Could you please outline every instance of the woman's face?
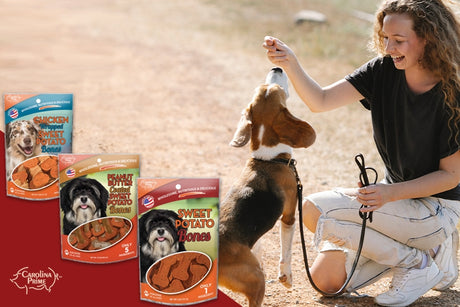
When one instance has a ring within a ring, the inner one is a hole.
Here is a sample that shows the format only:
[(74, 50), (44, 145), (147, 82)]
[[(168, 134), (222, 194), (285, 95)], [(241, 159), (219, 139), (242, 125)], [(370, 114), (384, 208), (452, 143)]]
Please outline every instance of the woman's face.
[(385, 51), (393, 60), (394, 64), (397, 69), (406, 70), (406, 72), (412, 69), (421, 69), (419, 62), (424, 52), (425, 44), (425, 40), (418, 37), (413, 29), (413, 20), (406, 14), (389, 14), (384, 17), (383, 22), (382, 33), (385, 45)]

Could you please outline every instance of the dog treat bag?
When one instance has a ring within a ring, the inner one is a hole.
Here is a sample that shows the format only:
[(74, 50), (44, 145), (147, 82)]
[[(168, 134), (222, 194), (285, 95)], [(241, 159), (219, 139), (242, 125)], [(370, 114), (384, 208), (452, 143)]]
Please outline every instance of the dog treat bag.
[(139, 175), (139, 156), (130, 154), (102, 154), (98, 155), (68, 154), (59, 154), (60, 207), (62, 259), (91, 263), (108, 263), (121, 261), (137, 257), (137, 179)]
[(72, 149), (72, 118), (73, 94), (6, 94), (3, 96), (5, 115), (5, 142), (7, 195), (32, 200), (45, 200), (59, 197), (57, 155), (61, 153), (70, 153)]
[(149, 179), (139, 178), (138, 182), (139, 244), (140, 276), (140, 288), (142, 300), (171, 305), (188, 305), (210, 300), (217, 298), (218, 224), (219, 192), (219, 179)]

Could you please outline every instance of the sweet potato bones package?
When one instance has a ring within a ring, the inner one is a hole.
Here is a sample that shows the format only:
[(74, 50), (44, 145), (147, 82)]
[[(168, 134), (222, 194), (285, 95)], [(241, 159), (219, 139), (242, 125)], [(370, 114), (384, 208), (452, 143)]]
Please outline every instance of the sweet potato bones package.
[(72, 154), (60, 154), (59, 158), (60, 210), (62, 259), (91, 263), (108, 263), (121, 261), (137, 257), (137, 179), (139, 175), (139, 156), (127, 154), (106, 154), (94, 155)]
[(5, 142), (7, 195), (32, 200), (45, 200), (59, 197), (57, 154), (62, 153), (70, 153), (72, 149), (72, 118), (73, 94), (6, 94), (3, 96), (5, 115)]
[(139, 178), (138, 183), (139, 243), (140, 275), (140, 288), (142, 300), (171, 305), (189, 305), (217, 298), (218, 222), (219, 194), (219, 179), (149, 179)]

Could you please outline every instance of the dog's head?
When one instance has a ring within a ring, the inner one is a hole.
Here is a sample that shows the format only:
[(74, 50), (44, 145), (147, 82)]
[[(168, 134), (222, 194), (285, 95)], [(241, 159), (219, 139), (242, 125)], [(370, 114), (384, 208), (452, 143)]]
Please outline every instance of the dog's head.
[(183, 242), (179, 242), (179, 238), (178, 231), (186, 231), (181, 222), (180, 226), (176, 227), (176, 221), (182, 221), (174, 211), (169, 210), (155, 209), (157, 210), (152, 210), (142, 216), (139, 222), (139, 228), (140, 244), (141, 250), (145, 255), (153, 260), (158, 259), (172, 253), (185, 250)]
[(31, 120), (21, 120), (9, 123), (6, 127), (6, 131), (5, 135), (6, 139), (6, 146), (11, 150), (22, 155), (26, 158), (32, 157), (36, 153), (37, 141), (38, 136), (40, 128)]
[(237, 147), (242, 147), (251, 140), (251, 150), (254, 152), (259, 150), (274, 148), (278, 147), (278, 151), (288, 150), (290, 148), (304, 148), (308, 147), (314, 143), (316, 136), (314, 129), (308, 123), (297, 118), (292, 115), (287, 108), (286, 103), (287, 95), (287, 78), (283, 71), (279, 68), (273, 68), (267, 76), (267, 83), (258, 87), (250, 104), (244, 109), (236, 131), (230, 145)]
[(79, 225), (88, 221), (101, 217), (105, 217), (109, 193), (106, 188), (95, 179), (80, 177), (71, 180), (65, 184), (60, 193), (60, 204), (67, 220), (75, 225)]

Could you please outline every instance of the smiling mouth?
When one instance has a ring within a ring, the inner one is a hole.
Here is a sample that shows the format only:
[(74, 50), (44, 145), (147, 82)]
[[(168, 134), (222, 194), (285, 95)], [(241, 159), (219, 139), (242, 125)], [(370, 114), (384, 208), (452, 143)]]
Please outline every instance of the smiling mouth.
[(402, 61), (405, 57), (403, 56), (393, 56), (391, 57), (394, 62), (394, 63), (398, 63)]
[(23, 147), (20, 145), (18, 145), (18, 146), (25, 155), (31, 155), (33, 152), (33, 147), (31, 146), (27, 146)]
[(166, 240), (166, 238), (164, 237), (157, 237), (156, 240), (159, 240), (157, 241), (162, 242)]

